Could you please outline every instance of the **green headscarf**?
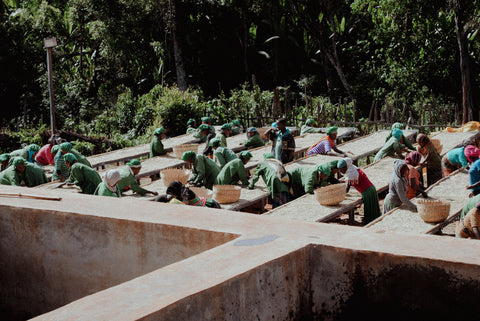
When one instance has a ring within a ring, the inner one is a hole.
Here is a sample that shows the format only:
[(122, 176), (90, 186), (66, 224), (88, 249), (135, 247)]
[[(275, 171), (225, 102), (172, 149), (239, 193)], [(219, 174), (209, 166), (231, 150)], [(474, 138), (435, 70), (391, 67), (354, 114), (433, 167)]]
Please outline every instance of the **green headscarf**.
[(206, 116), (201, 118), (202, 123), (206, 124), (210, 124), (212, 123), (212, 119), (210, 117)]
[(242, 151), (240, 154), (240, 156), (244, 158), (245, 159), (250, 159), (254, 156), (248, 151)]
[(309, 126), (310, 125), (315, 123), (315, 120), (312, 118), (310, 118), (306, 120), (305, 125)]
[(317, 171), (318, 171), (322, 173), (327, 176), (329, 176), (331, 173), (331, 168), (327, 165), (329, 164), (320, 164), (319, 166), (318, 164)]
[(221, 142), (220, 139), (216, 138), (214, 138), (209, 142), (209, 146), (213, 147), (217, 147), (219, 146)]
[(232, 129), (232, 125), (230, 123), (226, 123), (222, 125), (221, 128), (222, 129), (226, 129), (230, 130)]
[(68, 142), (63, 142), (65, 143), (60, 144), (60, 149), (63, 151), (70, 152), (72, 150), (73, 146), (72, 144)]
[(0, 162), (4, 162), (8, 160), (9, 160), (10, 156), (10, 154), (8, 153), (4, 153), (6, 154), (1, 154), (0, 157)]
[(337, 133), (338, 129), (338, 127), (336, 126), (331, 126), (333, 127), (329, 127), (326, 132), (327, 135), (335, 133)]
[(67, 163), (68, 162), (72, 164), (76, 161), (77, 161), (77, 159), (75, 155), (71, 153), (68, 153), (64, 155), (64, 159)]
[(153, 134), (155, 135), (159, 135), (163, 133), (164, 133), (164, 128), (162, 127), (160, 127), (156, 129), (155, 130)]
[(346, 163), (345, 159), (342, 159), (338, 161), (337, 168), (340, 168), (347, 167), (347, 163)]
[(56, 154), (60, 148), (60, 145), (54, 145), (51, 150), (51, 154), (56, 155)]
[(327, 163), (325, 164), (330, 167), (331, 170), (338, 168), (338, 164), (339, 160), (335, 160), (331, 161)]
[(207, 124), (201, 124), (198, 128), (199, 131), (208, 130), (210, 130), (210, 126)]
[(187, 121), (187, 126), (195, 123), (195, 119), (191, 118)]
[(12, 165), (15, 166), (16, 166), (20, 165), (25, 164), (25, 160), (21, 157), (14, 157), (12, 161)]
[(397, 122), (392, 125), (392, 130), (396, 128), (397, 129), (401, 129), (399, 130), (403, 129), (404, 125), (401, 123)]
[(184, 161), (186, 161), (193, 157), (196, 157), (196, 153), (193, 151), (187, 151), (185, 152), (184, 152), (181, 158)]
[(128, 163), (127, 161), (127, 165), (134, 168), (137, 168), (142, 166), (140, 161), (137, 159), (131, 159)]
[(40, 146), (36, 144), (32, 144), (30, 145), (29, 145), (27, 149), (28, 149), (28, 151), (38, 152), (40, 150)]
[(237, 126), (241, 126), (240, 121), (238, 119), (234, 119), (232, 122), (232, 125)]

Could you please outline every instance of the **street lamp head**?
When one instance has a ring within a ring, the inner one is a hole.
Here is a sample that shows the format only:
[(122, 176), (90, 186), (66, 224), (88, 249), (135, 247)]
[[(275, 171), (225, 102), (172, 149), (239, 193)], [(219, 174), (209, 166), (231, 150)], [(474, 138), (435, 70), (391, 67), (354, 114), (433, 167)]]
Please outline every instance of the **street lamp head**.
[(45, 48), (49, 48), (56, 47), (57, 46), (57, 42), (56, 37), (52, 37), (50, 38), (44, 38), (44, 46)]

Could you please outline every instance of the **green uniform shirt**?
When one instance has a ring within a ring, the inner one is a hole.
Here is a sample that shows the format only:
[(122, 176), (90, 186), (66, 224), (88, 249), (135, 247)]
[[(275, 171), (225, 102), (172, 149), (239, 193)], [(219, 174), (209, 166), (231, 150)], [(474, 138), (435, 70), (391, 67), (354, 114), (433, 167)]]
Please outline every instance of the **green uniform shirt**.
[(207, 189), (212, 189), (214, 183), (220, 171), (220, 169), (214, 161), (208, 157), (203, 155), (197, 155), (195, 161), (193, 165), (192, 175), (190, 176), (189, 181), (193, 181), (193, 183), (198, 184), (203, 184)]
[(246, 146), (248, 148), (255, 148), (260, 147), (265, 145), (265, 143), (261, 137), (257, 134), (255, 134), (255, 135), (251, 137), (246, 141), (244, 142), (244, 146)]
[(377, 153), (375, 156), (374, 161), (379, 161), (379, 160), (388, 156), (392, 156), (396, 153), (395, 152), (400, 150), (404, 148), (405, 147), (404, 145), (400, 143), (398, 139), (394, 137), (391, 137), (385, 144)]
[(69, 177), (70, 171), (69, 167), (66, 165), (63, 154), (62, 153), (60, 149), (55, 156), (54, 159), (55, 163), (54, 168), (54, 172), (51, 179), (56, 180), (61, 178), (57, 175), (57, 172), (60, 172), (61, 174), (65, 179)]
[(0, 184), (3, 185), (9, 185), (20, 186), (21, 180), (21, 178), (18, 171), (17, 171), (15, 166), (9, 166), (4, 171), (0, 172)]
[(31, 187), (33, 187), (44, 184), (48, 182), (48, 180), (44, 171), (42, 168), (34, 164), (26, 162), (25, 165), (25, 170), (23, 174), (26, 186)]
[(150, 149), (150, 158), (166, 154), (163, 144), (159, 138), (157, 137), (159, 136), (154, 135), (154, 137), (151, 142)]
[(270, 192), (272, 199), (276, 195), (274, 194), (284, 192), (289, 193), (289, 189), (280, 179), (275, 169), (276, 164), (270, 164), (273, 162), (266, 160), (260, 164), (259, 164), (255, 172), (249, 185), (249, 188), (253, 188), (255, 184), (261, 176), (264, 181), (267, 187)]
[(301, 128), (300, 135), (302, 135), (308, 133), (318, 133), (322, 132), (322, 129), (320, 128), (313, 127), (305, 125), (304, 124)]
[(215, 138), (219, 139), (220, 140), (220, 144), (219, 147), (227, 147), (227, 142), (226, 137), (223, 133), (219, 133), (217, 134), (216, 134)]
[(243, 162), (239, 157), (227, 163), (220, 171), (216, 179), (216, 184), (223, 185), (236, 184), (240, 180), (244, 185), (248, 185), (248, 179), (246, 173), (245, 167)]
[(307, 193), (309, 194), (313, 194), (315, 187), (321, 183), (318, 179), (319, 174), (318, 171), (318, 166), (313, 166), (309, 168), (298, 167), (288, 172), (291, 174), (291, 183), (295, 198), (299, 197)]
[(75, 185), (79, 186), (84, 194), (94, 194), (97, 187), (102, 181), (100, 176), (97, 171), (90, 167), (84, 164), (78, 162), (74, 164), (70, 167), (71, 175), (71, 179)]
[(90, 163), (87, 159), (86, 157), (76, 150), (77, 149), (71, 148), (73, 149), (69, 152), (71, 153), (77, 158), (77, 162), (81, 163), (89, 167), (92, 167)]
[(25, 159), (26, 160), (28, 160), (28, 151), (25, 147), (24, 149), (21, 149), (15, 150), (9, 153), (10, 155), (10, 159), (14, 158), (15, 157), (21, 157)]
[(238, 158), (236, 154), (232, 151), (229, 149), (225, 147), (217, 147), (215, 151), (214, 150), (213, 159), (214, 161), (219, 164), (219, 168), (222, 169), (225, 165), (226, 164), (231, 161)]
[(241, 133), (243, 133), (244, 129), (243, 130), (243, 126), (233, 126), (232, 129), (231, 135), (234, 136), (232, 135), (237, 135)]
[(145, 195), (148, 191), (140, 186), (135, 178), (133, 174), (133, 172), (129, 166), (125, 166), (121, 168), (119, 168), (119, 171), (121, 176), (121, 180), (118, 182), (117, 187), (120, 191), (121, 192), (131, 189), (134, 192), (141, 195)]
[[(415, 149), (408, 139), (403, 135), (400, 138), (399, 142), (405, 145), (405, 146), (411, 150), (415, 150)], [(386, 137), (385, 142), (386, 142), (392, 137), (392, 133), (390, 131), (390, 134)]]
[(205, 136), (202, 134), (200, 133), (202, 132), (197, 129), (199, 128), (195, 129), (195, 131), (193, 135), (194, 138), (201, 139), (199, 140), (203, 143), (205, 143), (207, 139), (207, 136)]
[(105, 182), (102, 181), (97, 187), (94, 193), (94, 195), (105, 196), (116, 197), (120, 197), (120, 190), (117, 188), (116, 194), (106, 187)]

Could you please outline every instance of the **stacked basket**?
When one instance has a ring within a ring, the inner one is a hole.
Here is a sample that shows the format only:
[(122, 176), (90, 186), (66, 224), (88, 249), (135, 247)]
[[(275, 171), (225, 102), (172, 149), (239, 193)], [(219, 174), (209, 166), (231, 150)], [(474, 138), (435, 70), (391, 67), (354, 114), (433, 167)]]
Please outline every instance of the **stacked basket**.
[(183, 185), (187, 183), (189, 175), (189, 173), (183, 169), (175, 168), (169, 168), (161, 171), (160, 174), (163, 182), (166, 187), (173, 181), (176, 180), (180, 181)]
[(198, 152), (198, 148), (199, 144), (183, 144), (172, 147), (176, 158), (181, 159), (182, 156), (184, 152), (188, 151), (192, 151), (196, 153)]
[(420, 216), (425, 222), (430, 223), (436, 223), (444, 221), (448, 216), (450, 212), (450, 203), (439, 200), (417, 200), (417, 209)]
[(214, 198), (218, 203), (223, 204), (235, 203), (236, 202), (240, 199), (241, 189), (241, 187), (236, 185), (214, 185), (213, 188), (213, 194)]
[(331, 185), (314, 190), (314, 193), (317, 200), (321, 205), (329, 205), (329, 206), (338, 204), (344, 200), (346, 196), (346, 188), (344, 184), (335, 184)]

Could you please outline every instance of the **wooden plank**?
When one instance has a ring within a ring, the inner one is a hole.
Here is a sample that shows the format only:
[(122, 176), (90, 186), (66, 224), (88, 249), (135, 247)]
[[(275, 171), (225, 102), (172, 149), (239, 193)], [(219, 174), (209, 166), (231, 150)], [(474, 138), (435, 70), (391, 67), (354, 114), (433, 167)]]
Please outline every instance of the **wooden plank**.
[[(423, 222), (418, 213), (407, 209), (403, 206), (400, 206), (367, 225), (366, 227), (376, 230), (391, 231), (413, 234), (420, 234), (431, 233), (439, 228), (442, 225)], [(459, 170), (444, 178), (433, 185), (427, 190), (429, 197), (433, 199), (437, 199), (449, 201), (451, 206), (448, 220), (452, 220), (462, 209), (464, 205), (468, 200), (469, 191), (464, 188), (468, 183), (468, 172)], [(420, 198), (411, 199), (415, 204)]]

